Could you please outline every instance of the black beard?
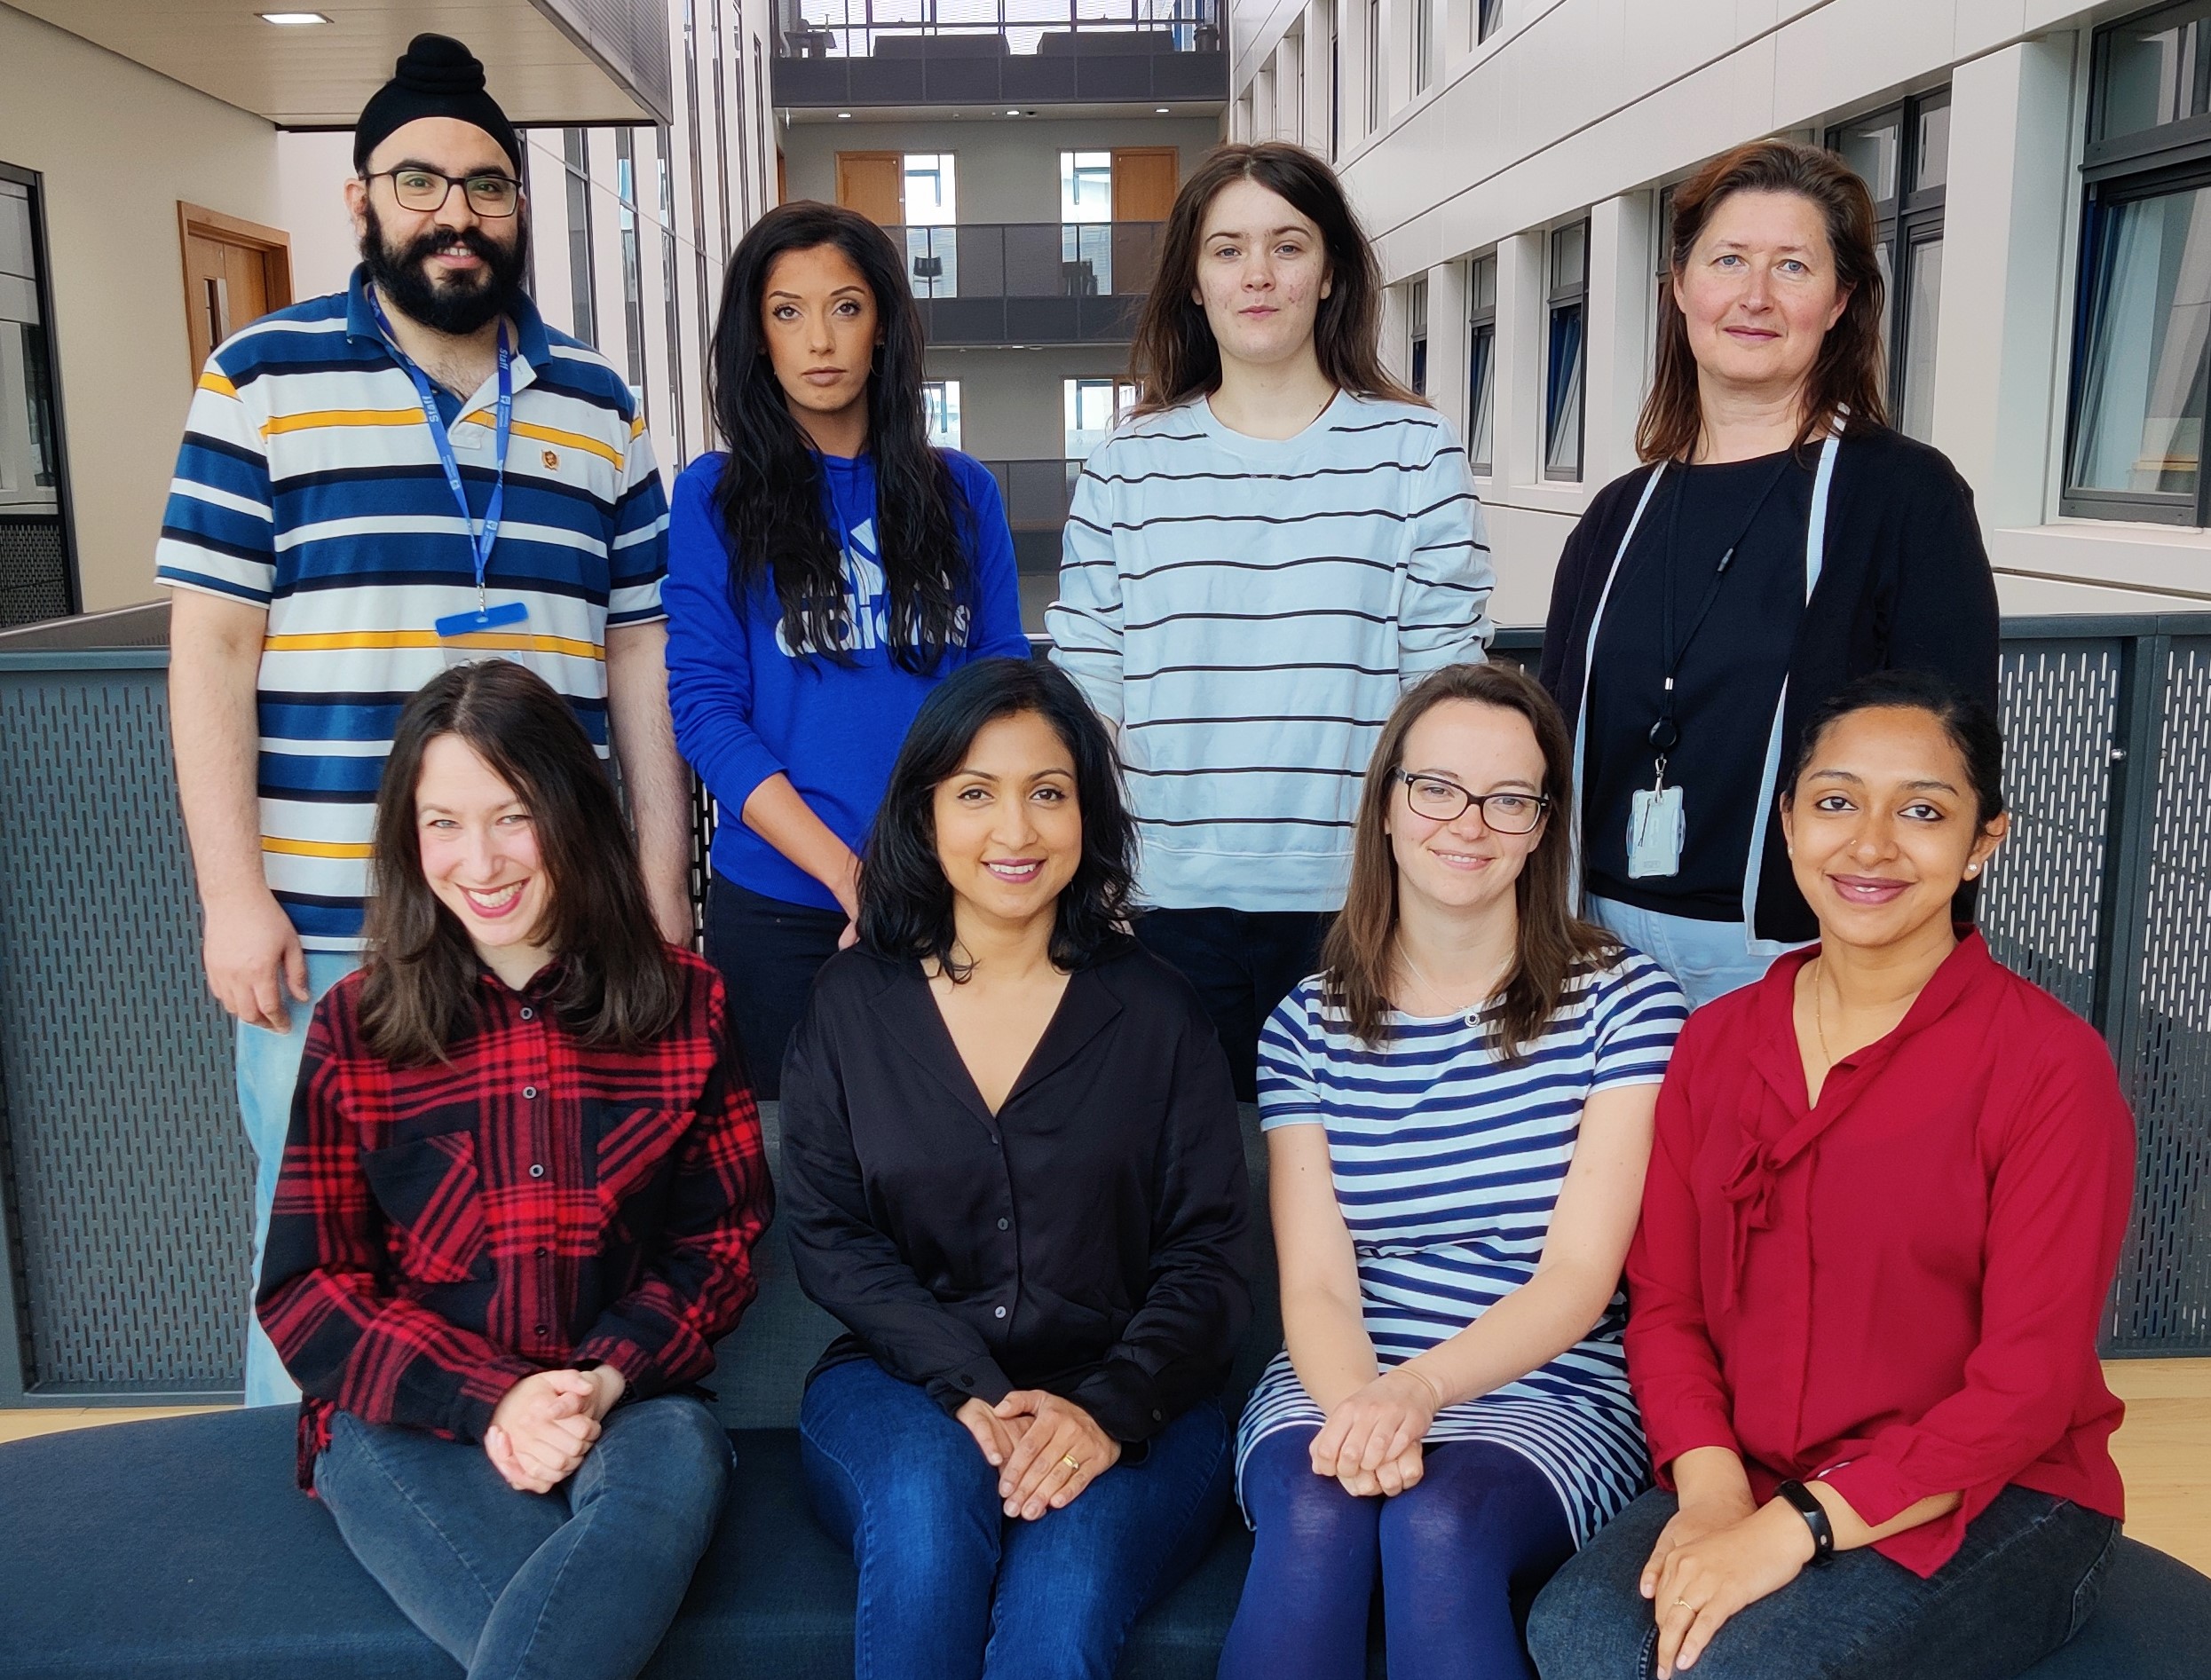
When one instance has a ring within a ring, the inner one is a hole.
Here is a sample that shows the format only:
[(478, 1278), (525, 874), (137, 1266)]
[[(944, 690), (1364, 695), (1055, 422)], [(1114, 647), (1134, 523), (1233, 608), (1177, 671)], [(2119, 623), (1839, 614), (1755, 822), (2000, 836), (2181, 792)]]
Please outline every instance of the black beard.
[[(515, 238), (510, 244), (492, 240), (479, 226), (459, 230), (432, 229), (399, 251), (391, 250), (373, 205), (366, 208), (360, 255), (381, 298), (418, 324), (449, 336), (470, 336), (509, 311), (521, 294), (528, 247), (526, 214), (517, 209)], [(432, 253), (458, 245), (481, 258), (486, 268), (481, 276), (432, 278), (426, 263)]]

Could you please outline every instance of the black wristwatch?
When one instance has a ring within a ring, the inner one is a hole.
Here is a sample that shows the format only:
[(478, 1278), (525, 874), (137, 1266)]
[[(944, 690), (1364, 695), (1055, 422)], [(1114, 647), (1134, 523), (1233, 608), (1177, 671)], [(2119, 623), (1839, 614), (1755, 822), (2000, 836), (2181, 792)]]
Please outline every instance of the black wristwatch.
[(1831, 1521), (1822, 1504), (1800, 1480), (1791, 1479), (1781, 1482), (1776, 1490), (1776, 1496), (1790, 1504), (1803, 1518), (1813, 1535), (1814, 1551), (1809, 1564), (1815, 1567), (1824, 1566), (1832, 1562), (1835, 1553), (1835, 1537)]

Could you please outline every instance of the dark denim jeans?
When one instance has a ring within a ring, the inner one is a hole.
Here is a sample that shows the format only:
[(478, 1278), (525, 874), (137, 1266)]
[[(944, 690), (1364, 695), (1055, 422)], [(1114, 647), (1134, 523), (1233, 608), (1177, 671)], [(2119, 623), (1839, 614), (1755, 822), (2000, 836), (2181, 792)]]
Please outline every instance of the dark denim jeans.
[(1320, 946), (1334, 917), (1319, 912), (1250, 912), (1226, 908), (1151, 909), (1135, 919), (1134, 933), (1146, 948), (1180, 971), (1195, 987), (1227, 1053), (1238, 1100), (1255, 1101), (1257, 1049), (1259, 1035), (1273, 1010), (1299, 982), (1317, 970)]
[(549, 1495), (515, 1492), (499, 1477), (480, 1447), (334, 1414), (331, 1444), (316, 1463), (315, 1486), (350, 1549), (412, 1621), (466, 1668), (470, 1680), (631, 1680), (650, 1659), (669, 1625), (719, 1520), (730, 1471), (730, 1439), (700, 1401), (669, 1394), (615, 1408), (575, 1476)]
[(782, 1061), (790, 1038), (804, 1012), (814, 975), (835, 951), (848, 919), (841, 912), (769, 898), (715, 875), (708, 890), (704, 953), (723, 976), (730, 1025), (740, 1044), (755, 1099), (764, 1101), (778, 1099)]
[(1128, 1630), (1141, 1613), (1193, 1568), (1216, 1534), (1233, 1479), (1228, 1428), (1220, 1405), (1208, 1400), (1179, 1416), (1139, 1455), (1126, 1455), (1067, 1506), (1031, 1523), (1003, 1517), (996, 1475), (967, 1431), (925, 1392), (864, 1359), (824, 1370), (808, 1387), (801, 1414), (802, 1462), (814, 1510), (825, 1529), (852, 1550), (860, 1571), (855, 1624), (856, 1676), (869, 1680), (1110, 1680)]
[[(1747, 1607), (1725, 1625), (1687, 1675), (1696, 1680), (2011, 1680), (2069, 1640), (2085, 1624), (2099, 1597), (2120, 1529), (2117, 1521), (2054, 1496), (2014, 1487), (2006, 1488), (1967, 1528), (1959, 1552), (1927, 1580), (1866, 1548), (1841, 1554), (1825, 1569), (1806, 1569), (1782, 1589)], [(1662, 1529), (1678, 1507), (1673, 1495), (1654, 1490), (1639, 1498), (1553, 1579), (1536, 1602), (1528, 1627), (1529, 1647), (1545, 1680), (1646, 1680), (1655, 1673), (1656, 1635), (1652, 1607), (1638, 1592), (1639, 1578)]]

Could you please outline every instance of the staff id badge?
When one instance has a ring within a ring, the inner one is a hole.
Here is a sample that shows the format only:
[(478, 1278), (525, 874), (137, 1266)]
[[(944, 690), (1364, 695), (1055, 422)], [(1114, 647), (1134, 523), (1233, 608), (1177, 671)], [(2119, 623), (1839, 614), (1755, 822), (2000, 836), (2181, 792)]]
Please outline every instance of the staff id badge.
[(507, 656), (528, 643), (515, 632), (527, 621), (527, 607), (519, 601), (487, 606), (480, 603), (475, 610), (445, 616), (435, 620), (433, 625), (447, 668)]
[(1678, 873), (1686, 836), (1686, 817), (1681, 787), (1664, 785), (1662, 761), (1655, 786), (1633, 793), (1627, 839), (1627, 872), (1631, 879), (1672, 877)]

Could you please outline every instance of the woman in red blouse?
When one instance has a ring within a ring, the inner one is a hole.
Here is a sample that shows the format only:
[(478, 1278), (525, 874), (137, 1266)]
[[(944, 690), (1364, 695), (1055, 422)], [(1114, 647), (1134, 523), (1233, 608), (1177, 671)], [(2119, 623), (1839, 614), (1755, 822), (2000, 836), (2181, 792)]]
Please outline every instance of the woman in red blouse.
[(1702, 1680), (2009, 1680), (2065, 1642), (2095, 1606), (2124, 1505), (2107, 1443), (2123, 1412), (2101, 1379), (2095, 1339), (2128, 1215), (2134, 1161), (2133, 1124), (2101, 1038), (2054, 999), (1996, 963), (1978, 933), (1953, 927), (1951, 903), (2004, 838), (2000, 737), (1984, 709), (1931, 676), (1887, 672), (1854, 682), (1812, 718), (1781, 809), (1796, 882), (1820, 919), (1820, 942), (1691, 1017), (1660, 1097), (1641, 1225), (1629, 1258), (1628, 1365), (1661, 1484), (1623, 1512), (1545, 1590), (1528, 1628), (1538, 1668), (1554, 1680), (1609, 1680), (1692, 1671)]
[(328, 1506), (347, 1543), (404, 1613), (478, 1680), (559, 1671), (568, 1680), (628, 1680), (651, 1659), (715, 1530), (730, 1467), (729, 1439), (691, 1389), (755, 1290), (749, 1258), (771, 1203), (756, 1112), (730, 1036), (719, 977), (697, 957), (661, 943), (612, 787), (579, 722), (549, 686), (519, 666), (497, 660), (447, 670), (402, 711), (375, 805), (367, 965), (325, 996), (309, 1029), (257, 1301), (260, 1319), (301, 1391), (300, 1479)]

